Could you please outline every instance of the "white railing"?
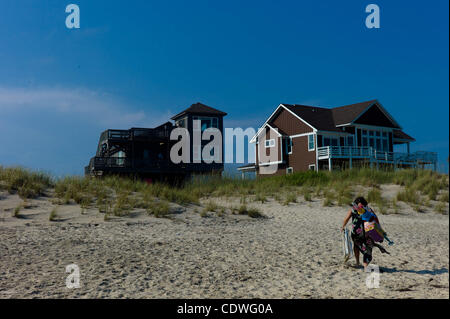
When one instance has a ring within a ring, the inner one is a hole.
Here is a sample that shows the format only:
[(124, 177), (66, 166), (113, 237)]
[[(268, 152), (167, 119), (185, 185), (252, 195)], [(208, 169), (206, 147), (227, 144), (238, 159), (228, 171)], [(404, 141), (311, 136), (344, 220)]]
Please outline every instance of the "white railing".
[(378, 151), (371, 147), (362, 147), (340, 146), (325, 146), (323, 147), (318, 147), (317, 151), (319, 159), (338, 158), (370, 159), (378, 162), (419, 163), (433, 164), (437, 162), (437, 154), (434, 152), (425, 152), (421, 151), (409, 154), (405, 153), (399, 153)]

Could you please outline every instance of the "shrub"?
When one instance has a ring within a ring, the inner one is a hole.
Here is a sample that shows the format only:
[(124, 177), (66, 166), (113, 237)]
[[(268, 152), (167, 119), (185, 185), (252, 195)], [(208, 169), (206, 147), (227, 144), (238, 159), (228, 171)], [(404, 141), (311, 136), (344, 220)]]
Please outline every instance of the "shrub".
[(419, 203), (419, 195), (417, 191), (410, 187), (408, 189), (408, 187), (404, 190), (399, 192), (396, 197), (398, 201), (402, 201), (406, 203), (417, 204)]
[(303, 193), (304, 199), (306, 201), (310, 202), (312, 201), (312, 197), (310, 192), (307, 191)]
[(265, 217), (258, 209), (254, 208), (251, 208), (247, 211), (247, 215), (252, 218), (261, 218)]
[(445, 211), (445, 207), (446, 207), (445, 203), (441, 202), (438, 202), (435, 207), (435, 211), (439, 213), (444, 213)]
[(58, 217), (57, 212), (57, 208), (53, 208), (51, 212), (50, 213), (49, 217), (49, 221), (56, 221)]
[(261, 203), (265, 203), (267, 200), (265, 196), (266, 195), (264, 195), (261, 193), (257, 193), (255, 199), (255, 201), (260, 201)]
[(147, 209), (147, 213), (152, 215), (158, 218), (165, 217), (169, 214), (170, 210), (170, 208), (168, 202), (164, 201), (158, 201), (160, 202), (155, 202)]
[(370, 202), (374, 203), (378, 203), (382, 201), (381, 192), (380, 190), (376, 188), (372, 188), (368, 193), (368, 197), (367, 199), (370, 204)]
[(449, 193), (448, 191), (443, 193), (439, 196), (439, 201), (443, 202), (443, 203), (447, 202), (448, 204), (449, 200)]
[(19, 218), (21, 217), (20, 213), (22, 206), (23, 205), (19, 205), (17, 206), (16, 206), (14, 210), (13, 217)]
[(323, 206), (332, 206), (333, 204), (331, 199), (327, 197), (325, 197), (323, 201)]
[(289, 192), (286, 196), (283, 204), (286, 205), (287, 205), (292, 202), (292, 203), (296, 203), (297, 201), (297, 197), (295, 193)]
[(212, 201), (209, 201), (206, 205), (204, 209), (205, 209), (206, 212), (211, 211), (209, 212), (214, 212), (218, 211), (219, 207), (217, 204)]

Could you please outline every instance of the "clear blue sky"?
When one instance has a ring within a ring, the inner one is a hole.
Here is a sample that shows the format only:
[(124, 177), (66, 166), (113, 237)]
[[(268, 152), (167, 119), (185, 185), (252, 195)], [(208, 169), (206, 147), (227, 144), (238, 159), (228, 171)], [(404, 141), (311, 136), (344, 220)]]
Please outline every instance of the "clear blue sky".
[[(100, 133), (106, 128), (153, 127), (189, 105), (199, 101), (227, 112), (225, 126), (258, 127), (279, 103), (300, 103), (321, 106), (338, 106), (377, 98), (408, 133), (416, 138), (410, 150), (438, 151), (440, 163), (446, 165), (449, 151), (449, 38), (448, 1), (274, 1), (92, 1), (84, 0), (50, 1), (0, 0), (0, 165), (17, 165), (46, 170), (58, 175), (83, 173), (83, 168), (94, 154)], [(381, 10), (381, 29), (365, 28), (365, 6), (371, 3), (377, 3)], [(65, 7), (70, 3), (78, 4), (81, 11), (81, 28), (69, 30), (65, 26)]]

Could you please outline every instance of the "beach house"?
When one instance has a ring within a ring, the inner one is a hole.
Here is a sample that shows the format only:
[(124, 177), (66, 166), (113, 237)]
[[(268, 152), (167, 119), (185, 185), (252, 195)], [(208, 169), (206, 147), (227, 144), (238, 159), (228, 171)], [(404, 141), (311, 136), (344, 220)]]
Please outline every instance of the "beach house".
[[(223, 118), (226, 113), (201, 103), (196, 103), (172, 117), (173, 123), (169, 121), (154, 128), (131, 128), (127, 130), (109, 129), (101, 133), (97, 148), (96, 154), (85, 168), (85, 175), (94, 176), (109, 174), (138, 175), (142, 177), (158, 179), (169, 179), (184, 178), (193, 174), (212, 173), (220, 174), (223, 170), (223, 151), (221, 160), (207, 163), (200, 157), (203, 148), (209, 141), (200, 139), (200, 145), (194, 145), (193, 140), (195, 136), (201, 134), (208, 128), (215, 128), (223, 135)], [(171, 148), (179, 140), (170, 138), (174, 128), (185, 128), (189, 133), (189, 146), (186, 150), (189, 154), (189, 160), (174, 164), (170, 157)]]
[[(419, 151), (410, 153), (410, 144), (416, 140), (403, 131), (399, 123), (394, 119), (380, 102), (375, 100), (331, 108), (291, 104), (280, 104), (267, 119), (250, 142), (255, 144), (255, 163), (243, 166), (237, 169), (243, 173), (248, 172), (259, 172), (266, 166), (276, 166), (276, 170), (272, 170), (271, 175), (289, 174), (294, 172), (310, 170), (331, 170), (365, 166), (374, 168), (389, 167), (395, 168), (416, 167), (422, 168), (430, 166), (436, 170), (437, 158), (437, 153)], [(396, 152), (395, 148), (403, 144), (404, 152)]]

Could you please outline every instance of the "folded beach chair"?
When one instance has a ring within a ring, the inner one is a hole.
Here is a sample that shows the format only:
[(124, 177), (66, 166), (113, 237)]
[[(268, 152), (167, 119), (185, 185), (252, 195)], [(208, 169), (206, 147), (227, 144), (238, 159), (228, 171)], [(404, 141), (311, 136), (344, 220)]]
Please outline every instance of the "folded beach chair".
[(352, 239), (351, 238), (350, 233), (346, 227), (342, 233), (343, 255), (344, 253), (344, 263), (348, 261), (348, 259), (352, 257), (353, 255)]

